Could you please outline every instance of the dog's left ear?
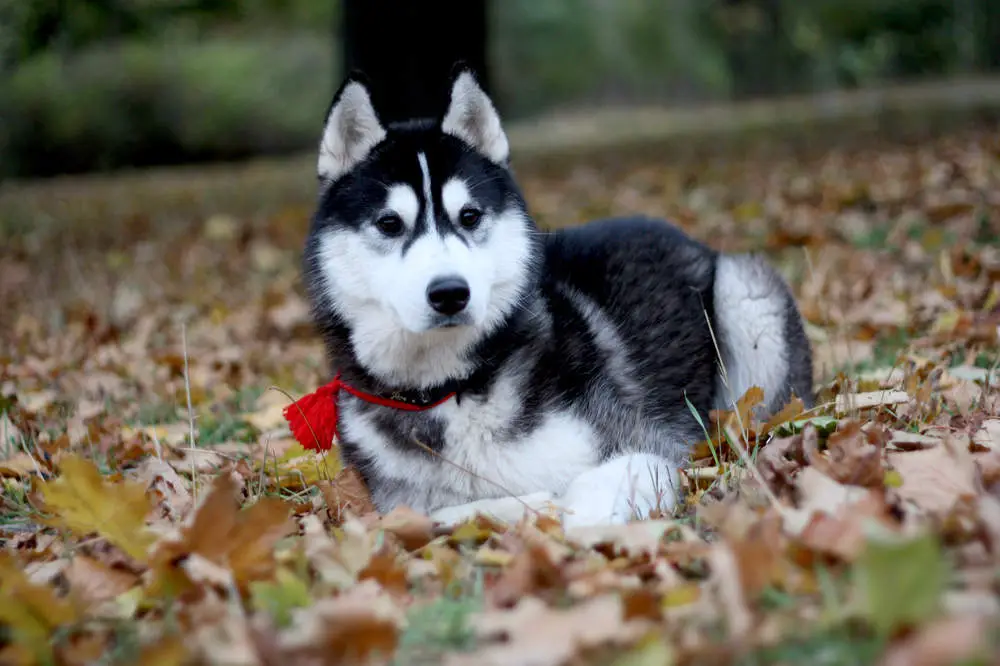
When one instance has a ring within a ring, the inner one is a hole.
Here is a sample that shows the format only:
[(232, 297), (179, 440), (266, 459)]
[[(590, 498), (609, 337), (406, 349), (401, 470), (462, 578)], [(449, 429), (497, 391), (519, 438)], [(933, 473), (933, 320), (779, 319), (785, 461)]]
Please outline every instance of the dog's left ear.
[(509, 143), (501, 125), (501, 120), (492, 102), (469, 69), (462, 69), (453, 80), (449, 105), (442, 122), (441, 128), (444, 133), (457, 137), (491, 160), (505, 166), (509, 157)]

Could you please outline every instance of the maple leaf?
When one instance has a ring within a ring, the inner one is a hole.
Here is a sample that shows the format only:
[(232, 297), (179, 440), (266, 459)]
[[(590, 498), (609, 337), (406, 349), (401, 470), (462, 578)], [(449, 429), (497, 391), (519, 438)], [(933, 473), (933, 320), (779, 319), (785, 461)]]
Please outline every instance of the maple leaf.
[(146, 529), (145, 521), (152, 507), (143, 484), (131, 481), (112, 482), (105, 479), (93, 463), (74, 454), (67, 454), (59, 462), (61, 473), (55, 480), (43, 483), (41, 489), (45, 509), (54, 514), (53, 524), (70, 530), (83, 537), (96, 532), (138, 561), (145, 562), (154, 538)]
[(189, 555), (196, 554), (221, 567), (229, 569), (234, 580), (246, 591), (249, 582), (269, 577), (274, 569), (274, 548), (277, 542), (295, 529), (294, 523), (291, 519), (292, 505), (284, 500), (272, 497), (263, 497), (249, 507), (240, 511), (236, 493), (236, 484), (231, 475), (223, 474), (215, 478), (208, 494), (194, 512), (190, 524), (183, 528), (177, 538), (161, 542), (155, 550), (154, 562), (161, 575), (169, 579), (173, 568), (172, 564)]

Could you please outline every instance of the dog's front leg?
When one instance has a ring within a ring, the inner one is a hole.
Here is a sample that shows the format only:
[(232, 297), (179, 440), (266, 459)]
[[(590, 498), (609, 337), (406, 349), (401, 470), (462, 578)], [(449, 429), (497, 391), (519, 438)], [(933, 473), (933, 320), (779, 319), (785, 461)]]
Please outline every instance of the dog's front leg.
[(554, 501), (564, 510), (563, 523), (565, 527), (623, 523), (634, 517), (645, 518), (655, 509), (665, 514), (671, 513), (675, 505), (679, 486), (678, 469), (663, 457), (650, 454), (629, 454), (614, 458), (581, 474), (572, 481), (564, 494)]
[(554, 497), (549, 491), (540, 491), (535, 493), (516, 497), (511, 496), (479, 500), (459, 505), (444, 507), (431, 512), (430, 517), (436, 522), (451, 526), (465, 521), (480, 513), (491, 516), (503, 522), (513, 523), (521, 519), (526, 512), (541, 511)]

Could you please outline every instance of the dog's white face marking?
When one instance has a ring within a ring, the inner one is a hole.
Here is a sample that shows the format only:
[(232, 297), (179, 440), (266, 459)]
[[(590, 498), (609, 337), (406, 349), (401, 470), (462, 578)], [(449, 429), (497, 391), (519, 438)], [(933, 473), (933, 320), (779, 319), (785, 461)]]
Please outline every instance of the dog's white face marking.
[(425, 222), (429, 229), (434, 227), (435, 219), (433, 200), (433, 192), (431, 184), (431, 179), (425, 153), (420, 152), (417, 156), (422, 176), (423, 192), (425, 207)]
[[(426, 387), (469, 374), (470, 366), (465, 357), (477, 340), (496, 329), (515, 306), (528, 278), (531, 244), (529, 226), (518, 209), (497, 212), (485, 210), (477, 227), (468, 231), (459, 225), (459, 215), (465, 206), (479, 207), (462, 178), (452, 177), (444, 183), (434, 183), (424, 153), (416, 154), (422, 177), (421, 192), (404, 183), (391, 184), (376, 215), (395, 214), (403, 221), (406, 231), (397, 237), (386, 237), (371, 220), (363, 222), (358, 229), (332, 228), (319, 234), (320, 263), (329, 302), (349, 326), (355, 354), (368, 370), (390, 383)], [(467, 282), (470, 293), (468, 304), (451, 327), (440, 327), (441, 316), (430, 306), (427, 291), (434, 279), (457, 276)], [(443, 233), (438, 227), (433, 205), (435, 188), (440, 188), (440, 200), (452, 228)]]
[(393, 212), (399, 215), (408, 229), (413, 229), (416, 223), (419, 212), (420, 202), (417, 196), (413, 190), (409, 185), (401, 184), (396, 184), (389, 188), (385, 204), (386, 212)]
[(472, 200), (465, 182), (456, 178), (452, 178), (447, 181), (442, 189), (442, 201), (446, 212), (451, 220), (458, 220), (462, 208)]

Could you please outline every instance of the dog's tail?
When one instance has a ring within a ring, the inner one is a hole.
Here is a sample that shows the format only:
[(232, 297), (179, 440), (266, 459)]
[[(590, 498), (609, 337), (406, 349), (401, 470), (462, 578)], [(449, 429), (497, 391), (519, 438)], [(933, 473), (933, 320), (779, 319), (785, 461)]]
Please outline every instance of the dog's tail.
[(812, 353), (800, 314), (791, 291), (781, 275), (762, 258), (751, 254), (724, 255), (719, 255), (714, 286), (714, 331), (722, 362), (717, 383), (715, 407), (719, 409), (732, 409), (735, 402), (753, 385), (759, 386), (764, 391), (764, 402), (759, 413), (765, 417), (782, 408), (794, 395), (802, 399), (808, 409), (813, 404), (812, 383)]

